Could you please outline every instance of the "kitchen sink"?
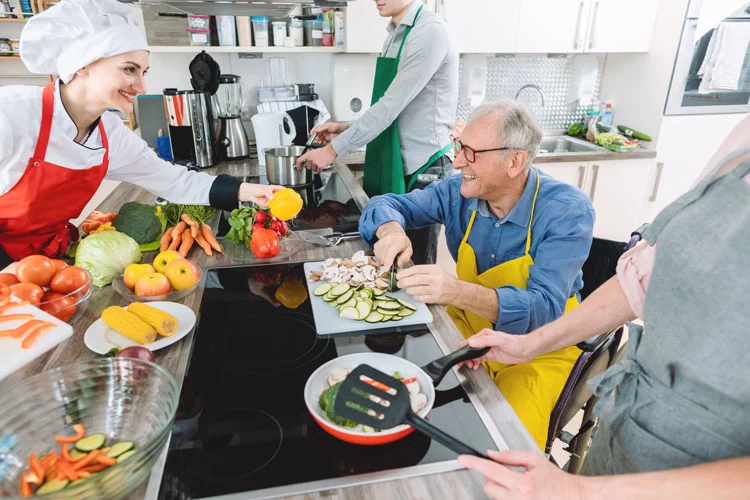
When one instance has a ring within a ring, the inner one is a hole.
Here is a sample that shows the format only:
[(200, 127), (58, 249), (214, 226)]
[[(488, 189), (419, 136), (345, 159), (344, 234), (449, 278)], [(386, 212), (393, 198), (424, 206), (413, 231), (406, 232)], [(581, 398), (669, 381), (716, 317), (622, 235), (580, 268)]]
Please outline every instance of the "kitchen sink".
[(579, 139), (566, 136), (549, 136), (544, 137), (540, 145), (540, 154), (580, 153), (585, 152), (600, 152), (605, 150), (598, 146)]

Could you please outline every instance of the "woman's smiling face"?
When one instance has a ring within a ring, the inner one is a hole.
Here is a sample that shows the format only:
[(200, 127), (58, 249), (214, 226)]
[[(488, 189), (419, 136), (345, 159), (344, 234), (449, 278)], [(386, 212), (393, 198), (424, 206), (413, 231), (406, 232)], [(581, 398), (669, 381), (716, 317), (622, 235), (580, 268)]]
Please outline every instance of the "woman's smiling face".
[(146, 93), (144, 77), (149, 67), (149, 51), (133, 51), (122, 54), (98, 60), (86, 67), (86, 82), (87, 94), (89, 98), (106, 105), (110, 109), (114, 109), (126, 113), (132, 113), (136, 96)]

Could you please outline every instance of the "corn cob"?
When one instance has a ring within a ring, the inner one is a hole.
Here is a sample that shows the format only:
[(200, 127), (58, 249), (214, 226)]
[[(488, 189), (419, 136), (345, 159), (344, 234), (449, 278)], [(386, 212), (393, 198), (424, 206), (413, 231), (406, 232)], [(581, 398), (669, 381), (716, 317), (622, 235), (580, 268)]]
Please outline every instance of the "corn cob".
[(176, 332), (178, 325), (176, 318), (170, 314), (158, 309), (143, 303), (135, 302), (129, 305), (127, 310), (136, 315), (155, 329), (159, 335), (170, 336)]
[(126, 310), (119, 306), (111, 306), (102, 311), (102, 319), (105, 324), (119, 333), (141, 344), (147, 344), (153, 342), (156, 338), (156, 331), (150, 325), (134, 314)]

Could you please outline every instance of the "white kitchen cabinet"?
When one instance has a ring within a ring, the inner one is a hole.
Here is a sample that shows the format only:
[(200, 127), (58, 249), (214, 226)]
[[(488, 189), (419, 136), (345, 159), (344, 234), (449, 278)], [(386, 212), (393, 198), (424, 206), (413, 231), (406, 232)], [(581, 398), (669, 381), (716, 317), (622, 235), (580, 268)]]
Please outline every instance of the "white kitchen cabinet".
[(584, 47), (584, 52), (649, 52), (658, 6), (658, 0), (632, 0), (625, 2), (618, 0), (593, 0)]
[(658, 6), (658, 0), (635, 0), (631, 2), (623, 2), (619, 0), (523, 0), (519, 19), (517, 53), (569, 53), (592, 52), (648, 52), (654, 28)]
[(516, 51), (517, 36), (519, 27), (518, 22), (522, 3), (515, 0), (442, 0), (442, 13), (448, 23), (453, 37), (457, 45), (459, 53), (512, 53)]
[(518, 29), (518, 38), (516, 51), (520, 53), (571, 53), (582, 52), (585, 39), (590, 7), (590, 0), (524, 0), (521, 5)]
[(346, 37), (346, 51), (352, 53), (381, 53), (387, 34), (387, 28), (390, 18), (381, 17), (374, 2), (370, 0), (359, 0), (348, 3), (346, 9), (345, 29)]
[(650, 182), (652, 178), (653, 159), (624, 159), (603, 161), (547, 163), (537, 165), (542, 171), (564, 182), (580, 188), (591, 198), (596, 214), (594, 233), (595, 237), (619, 241), (628, 241), (631, 232), (639, 227), (644, 222), (643, 215), (649, 193)]

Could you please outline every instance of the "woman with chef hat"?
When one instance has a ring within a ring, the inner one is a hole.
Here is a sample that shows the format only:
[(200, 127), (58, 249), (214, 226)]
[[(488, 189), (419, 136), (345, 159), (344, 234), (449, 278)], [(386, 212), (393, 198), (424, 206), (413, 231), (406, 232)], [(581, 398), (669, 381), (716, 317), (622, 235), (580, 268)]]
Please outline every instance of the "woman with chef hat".
[(279, 187), (244, 183), (235, 177), (194, 172), (159, 159), (143, 140), (126, 127), (110, 109), (131, 113), (136, 95), (145, 93), (144, 76), (149, 67), (148, 46), (128, 7), (113, 0), (62, 0), (58, 4), (28, 20), (20, 35), (20, 56), (27, 68), (34, 73), (59, 75), (59, 79), (43, 88), (34, 86), (7, 86), (0, 88), (0, 267), (31, 254), (45, 254), (52, 257), (64, 254), (78, 231), (68, 221), (79, 216), (105, 178), (132, 183), (177, 203), (202, 204), (228, 209), (236, 207), (238, 201), (250, 201), (265, 205)]

